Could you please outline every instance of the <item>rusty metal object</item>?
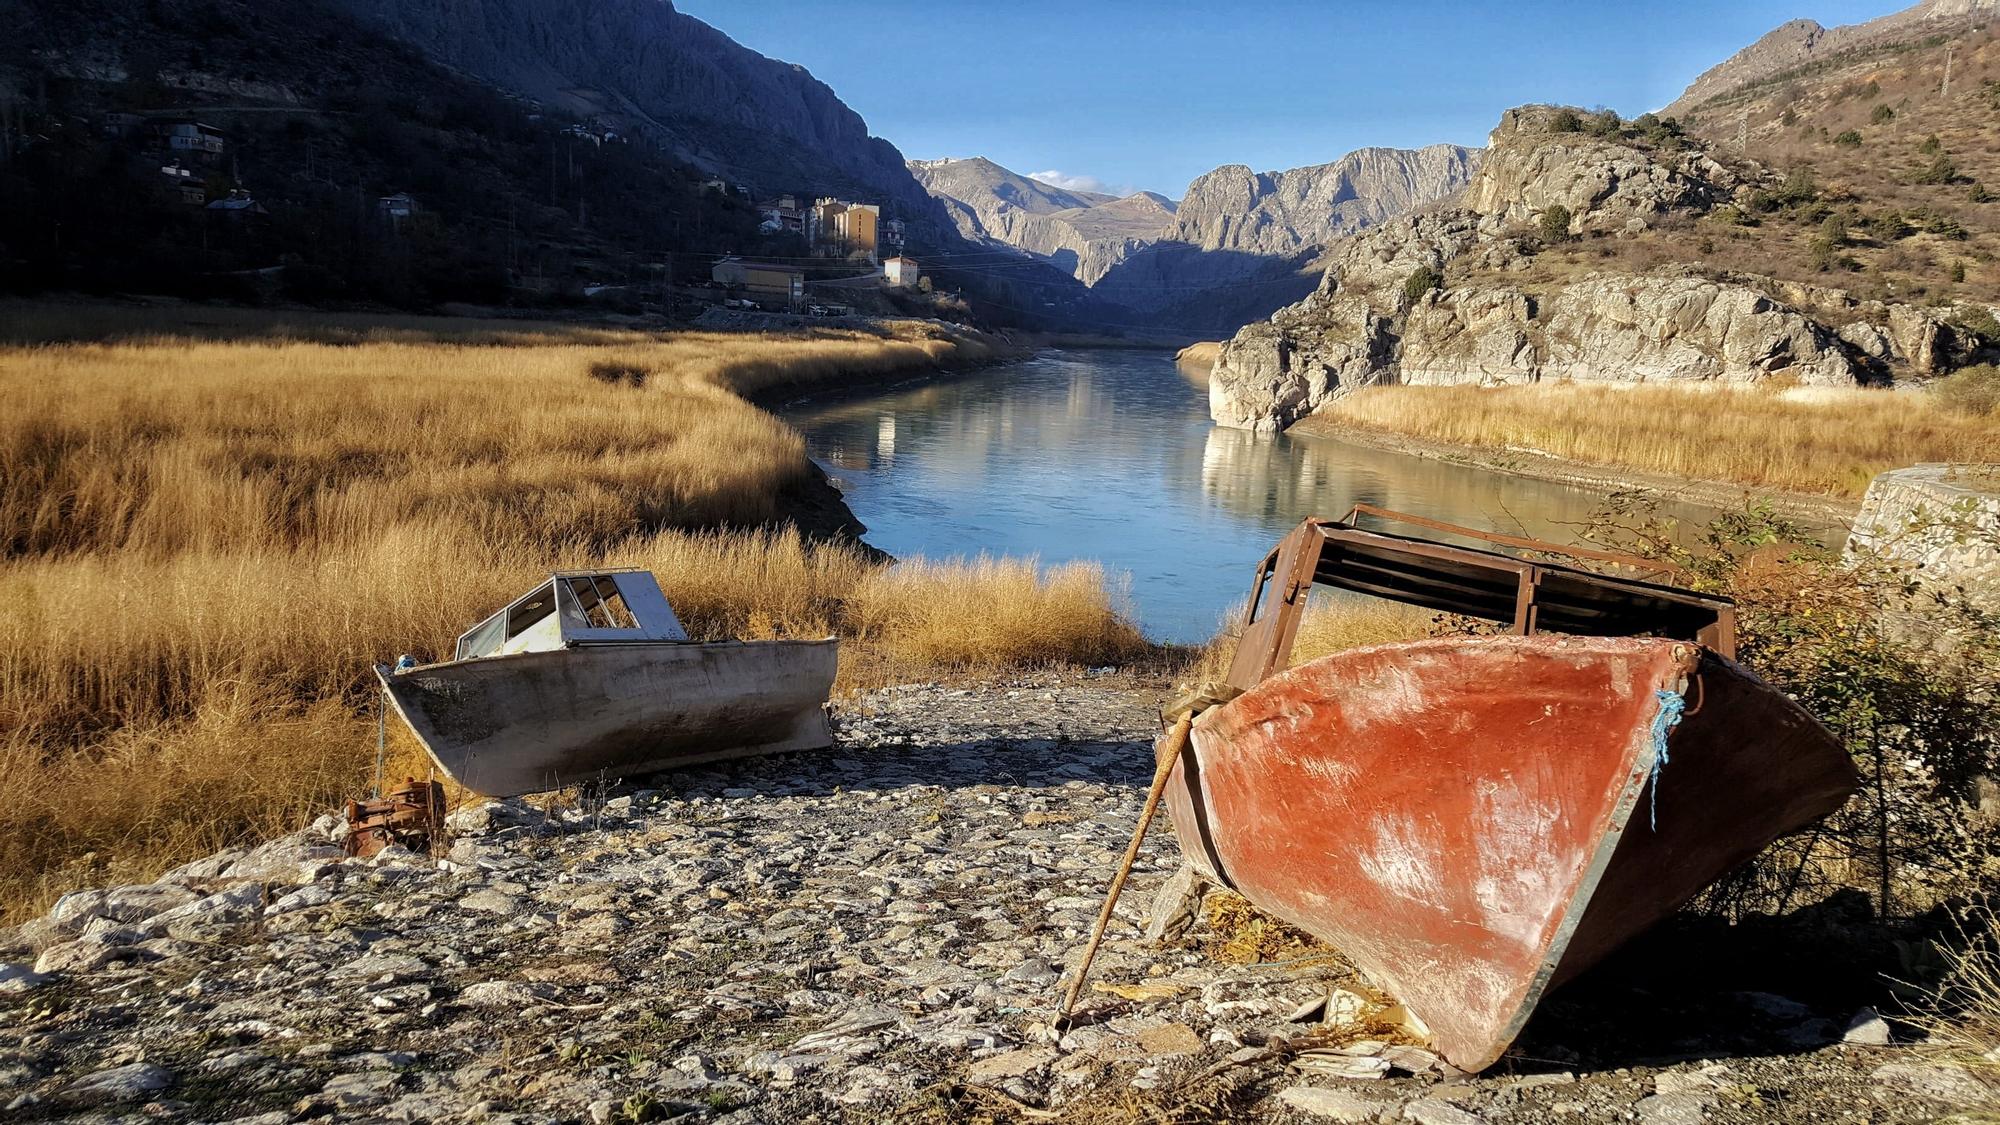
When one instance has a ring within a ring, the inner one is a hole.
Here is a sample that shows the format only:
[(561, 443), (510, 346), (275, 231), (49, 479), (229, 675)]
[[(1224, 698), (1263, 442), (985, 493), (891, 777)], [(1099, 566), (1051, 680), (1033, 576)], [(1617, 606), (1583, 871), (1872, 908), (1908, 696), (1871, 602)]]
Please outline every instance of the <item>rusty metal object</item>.
[(1494, 543), (1538, 552), (1599, 561), (1630, 567), (1649, 574), (1682, 573), (1681, 567), (1668, 562), (1629, 554), (1573, 545), (1563, 545), (1543, 540), (1485, 531), (1363, 503), (1356, 503), (1341, 522), (1354, 526), (1359, 515), (1370, 515), (1385, 520), (1409, 524)]
[(1496, 637), (1438, 639), (1349, 650), (1285, 671), (1199, 719), (1170, 781), (1166, 803), (1185, 852), (1198, 870), (1335, 947), (1431, 1026), (1440, 1052), (1457, 1067), (1476, 1071), (1498, 1059), (1547, 990), (1576, 975), (1782, 834), (1800, 829), (1839, 807), (1854, 790), (1854, 768), (1836, 740), (1797, 705), (1738, 666), (1680, 642), (1656, 638)]
[[(1334, 945), (1432, 1028), (1438, 1050), (1456, 1067), (1478, 1071), (1502, 1055), (1545, 993), (1588, 967), (1781, 835), (1803, 828), (1841, 806), (1856, 786), (1855, 767), (1836, 738), (1794, 702), (1734, 662), (1734, 606), (1726, 598), (1315, 519), (1299, 525), (1262, 562), (1228, 682), (1243, 694), (1201, 713), (1170, 775), (1164, 801), (1191, 866), (1265, 910)], [(1369, 646), (1286, 667), (1310, 587), (1315, 583), (1510, 624), (1515, 635), (1448, 638)]]
[(1192, 708), (1180, 714), (1155, 748), (1156, 770), (1127, 851), (1114, 875), (1102, 907), (1073, 978), (1061, 1004), (1057, 1020), (1058, 1026), (1065, 1026), (1081, 993), (1090, 968), (1147, 831), (1156, 814), (1171, 773), (1186, 745), (1195, 713)]
[(345, 810), (349, 831), (343, 842), (343, 849), (348, 855), (365, 858), (375, 855), (392, 842), (416, 852), (426, 852), (442, 834), (446, 807), (444, 788), (439, 782), (407, 778), (404, 786), (379, 799), (347, 802)]
[[(1226, 680), (1244, 690), (1286, 667), (1311, 587), (1315, 583), (1452, 613), (1506, 623), (1518, 634), (1564, 633), (1601, 636), (1655, 635), (1697, 642), (1727, 658), (1735, 656), (1735, 605), (1727, 598), (1473, 548), (1361, 529), (1346, 521), (1305, 520), (1259, 564), (1243, 631)], [(1567, 550), (1528, 539), (1541, 550)]]

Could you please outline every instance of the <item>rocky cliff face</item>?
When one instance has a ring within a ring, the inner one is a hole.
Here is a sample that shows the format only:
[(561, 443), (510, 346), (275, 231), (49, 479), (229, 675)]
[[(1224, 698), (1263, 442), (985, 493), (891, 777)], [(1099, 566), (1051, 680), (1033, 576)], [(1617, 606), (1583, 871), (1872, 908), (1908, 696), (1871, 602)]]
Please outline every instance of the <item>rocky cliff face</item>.
[[(1397, 219), (1338, 246), (1316, 293), (1239, 332), (1219, 353), (1210, 381), (1212, 416), (1221, 425), (1275, 432), (1356, 388), (1380, 384), (1503, 384), (1563, 380), (1751, 382), (1774, 377), (1827, 386), (1938, 373), (1970, 358), (1978, 345), (1939, 309), (1857, 300), (1837, 289), (1724, 273), (1686, 264), (1564, 272), (1536, 265), (1550, 233), (1538, 229), (1546, 210), (1560, 204), (1573, 218), (1556, 238), (1584, 235), (1609, 248), (1658, 226), (1674, 226), (1768, 185), (1775, 177), (1754, 165), (1725, 166), (1701, 145), (1678, 137), (1663, 145), (1644, 140), (1644, 129), (1589, 134), (1569, 111), (1538, 105), (1510, 111), (1495, 131), (1485, 161), (1455, 205)], [(1438, 284), (1412, 283), (1420, 272)]]
[(1015, 173), (983, 157), (909, 162), (909, 168), (919, 183), (945, 206), (963, 237), (976, 241), (998, 242), (1044, 259), (1090, 286), (1137, 249), (1156, 240), (1172, 227), (1176, 204), (1155, 193), (1141, 192), (1125, 198), (1097, 193), (1067, 191)]
[(1193, 181), (1182, 200), (1171, 239), (1212, 251), (1230, 251), (1280, 258), (1318, 247), (1449, 196), (1465, 185), (1481, 162), (1478, 150), (1442, 144), (1415, 150), (1368, 148), (1357, 150), (1332, 163), (1277, 172), (1254, 173), (1244, 165), (1223, 166)]
[(675, 9), (668, 0), (332, 0), (333, 4), (435, 59), (499, 86), (572, 111), (626, 119), (669, 144), (685, 159), (753, 187), (864, 193), (936, 213), (892, 144), (870, 136), (863, 119), (802, 67), (765, 57)]
[(1070, 272), (1101, 296), (1180, 331), (1231, 330), (1309, 292), (1317, 272), (1301, 270), (1336, 240), (1451, 195), (1465, 185), (1479, 165), (1479, 150), (1438, 144), (1417, 150), (1364, 148), (1328, 164), (1259, 174), (1242, 165), (1224, 166), (1195, 179), (1178, 205), (1152, 192), (1119, 199), (1062, 191), (982, 159), (912, 162), (912, 172), (948, 208), (963, 235), (1018, 248)]
[(1829, 29), (1808, 18), (1786, 22), (1728, 59), (1700, 75), (1663, 113), (1682, 117), (1700, 105), (1750, 85), (1842, 53), (1930, 34), (1943, 29), (1992, 18), (2000, 7), (2000, 0), (1926, 0), (1909, 8), (1868, 22)]

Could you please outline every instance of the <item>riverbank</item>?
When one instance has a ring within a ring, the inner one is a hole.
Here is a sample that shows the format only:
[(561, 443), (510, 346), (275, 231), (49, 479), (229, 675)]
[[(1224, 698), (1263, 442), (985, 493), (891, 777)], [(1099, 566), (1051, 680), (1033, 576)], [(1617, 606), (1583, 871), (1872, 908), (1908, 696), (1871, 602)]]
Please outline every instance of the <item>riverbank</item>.
[(1751, 1125), (1862, 1113), (1876, 1123), (1918, 1122), (1991, 1104), (1987, 1086), (1870, 1020), (1843, 1041), (1858, 1008), (1890, 1005), (1897, 964), (1888, 933), (1832, 908), (1729, 925), (1685, 917), (1549, 999), (1508, 1058), (1477, 1077), (1453, 1073), (1422, 1047), (1390, 1047), (1366, 1025), (1321, 1024), (1316, 1006), (1334, 987), (1368, 991), (1339, 957), (1214, 896), (1185, 931), (1147, 940), (1148, 902), (1181, 860), (1169, 832), (1146, 837), (1074, 1030), (1054, 1029), (1055, 1006), (1144, 797), (1163, 682), (1044, 674), (970, 688), (921, 684), (861, 695), (837, 707), (837, 750), (726, 763), (615, 789), (588, 806), (507, 801), (458, 814), (442, 861), (394, 848), (372, 861), (343, 859), (328, 843), (334, 823), (202, 860), (153, 884), (74, 898), (56, 915), (0, 937), (0, 1074), (0, 1102), (17, 1121), (86, 1119), (123, 1110), (161, 1120), (279, 1122), (299, 1116), (437, 1121), (1015, 1122), (1419, 1121), (1692, 1121), (1716, 1114)]
[(374, 755), (370, 661), (450, 651), (453, 636), (556, 566), (638, 565), (651, 569), (696, 637), (839, 634), (845, 641), (844, 683), (1045, 665), (1121, 663), (1149, 649), (1125, 620), (1101, 570), (1004, 561), (880, 568), (851, 538), (858, 526), (793, 429), (749, 400), (788, 388), (887, 379), (990, 359), (978, 338), (923, 322), (795, 334), (654, 333), (618, 326), (218, 309), (0, 304), (0, 396), (10, 407), (0, 422), (0, 769), (0, 914), (16, 916), (79, 884), (139, 878), (231, 842), (291, 830), (360, 790)]
[(1323, 438), (1369, 449), (1450, 463), (1487, 472), (1612, 493), (1640, 491), (1703, 508), (1732, 510), (1752, 499), (1767, 503), (1774, 512), (1792, 519), (1844, 529), (1859, 511), (1859, 500), (1749, 487), (1728, 481), (1690, 480), (1628, 467), (1612, 468), (1527, 451), (1486, 449), (1388, 432), (1344, 427), (1329, 420), (1309, 418), (1293, 426), (1288, 432), (1308, 438)]
[(2000, 443), (2000, 418), (1952, 411), (1923, 393), (1857, 389), (1559, 384), (1510, 387), (1373, 387), (1338, 399), (1293, 427), (1295, 432), (1329, 437), (1595, 488), (1645, 488), (1725, 507), (1740, 505), (1746, 494), (1769, 500), (1778, 509), (1813, 520), (1851, 517), (1869, 483), (1879, 472), (1927, 461), (1960, 462), (1987, 459)]

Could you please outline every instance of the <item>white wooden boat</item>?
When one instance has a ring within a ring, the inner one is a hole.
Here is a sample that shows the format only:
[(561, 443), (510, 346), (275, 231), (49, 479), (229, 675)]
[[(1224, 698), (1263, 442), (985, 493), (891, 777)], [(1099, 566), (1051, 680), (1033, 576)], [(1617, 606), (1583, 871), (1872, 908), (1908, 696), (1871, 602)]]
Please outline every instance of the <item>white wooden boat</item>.
[(390, 700), (443, 772), (468, 790), (495, 797), (544, 791), (603, 778), (631, 777), (685, 765), (761, 754), (825, 748), (833, 742), (825, 711), (836, 669), (836, 640), (690, 642), (650, 572), (622, 570), (558, 573), (461, 636), (450, 662), (376, 669)]

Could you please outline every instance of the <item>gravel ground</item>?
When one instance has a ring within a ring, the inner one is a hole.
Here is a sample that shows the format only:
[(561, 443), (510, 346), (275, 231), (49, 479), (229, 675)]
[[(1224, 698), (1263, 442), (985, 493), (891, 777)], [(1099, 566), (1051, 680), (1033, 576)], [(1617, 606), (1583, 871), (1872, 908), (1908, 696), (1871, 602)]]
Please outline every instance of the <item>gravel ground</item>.
[(1058, 1035), (1052, 1010), (1139, 810), (1162, 685), (1109, 677), (886, 689), (842, 704), (838, 748), (657, 777), (551, 812), (515, 800), (459, 811), (442, 860), (393, 849), (369, 862), (341, 858), (331, 817), (304, 834), (193, 863), (149, 885), (78, 893), (0, 942), (0, 1117), (24, 1121), (819, 1121), (1132, 1120), (1417, 1121), (1924, 1121), (1991, 1098), (1966, 1072), (1931, 1065), (1855, 1007), (1875, 994), (1868, 940), (1833, 907), (1759, 927), (1674, 926), (1549, 1001), (1510, 1058), (1480, 1076), (1458, 1075), (1369, 1016), (1377, 999), (1337, 958), (1299, 955), (1259, 964), (1225, 964), (1208, 922), (1161, 942), (1142, 935), (1153, 893), (1178, 869), (1178, 848), (1164, 827), (1150, 837), (1097, 967), (1083, 1026)]

